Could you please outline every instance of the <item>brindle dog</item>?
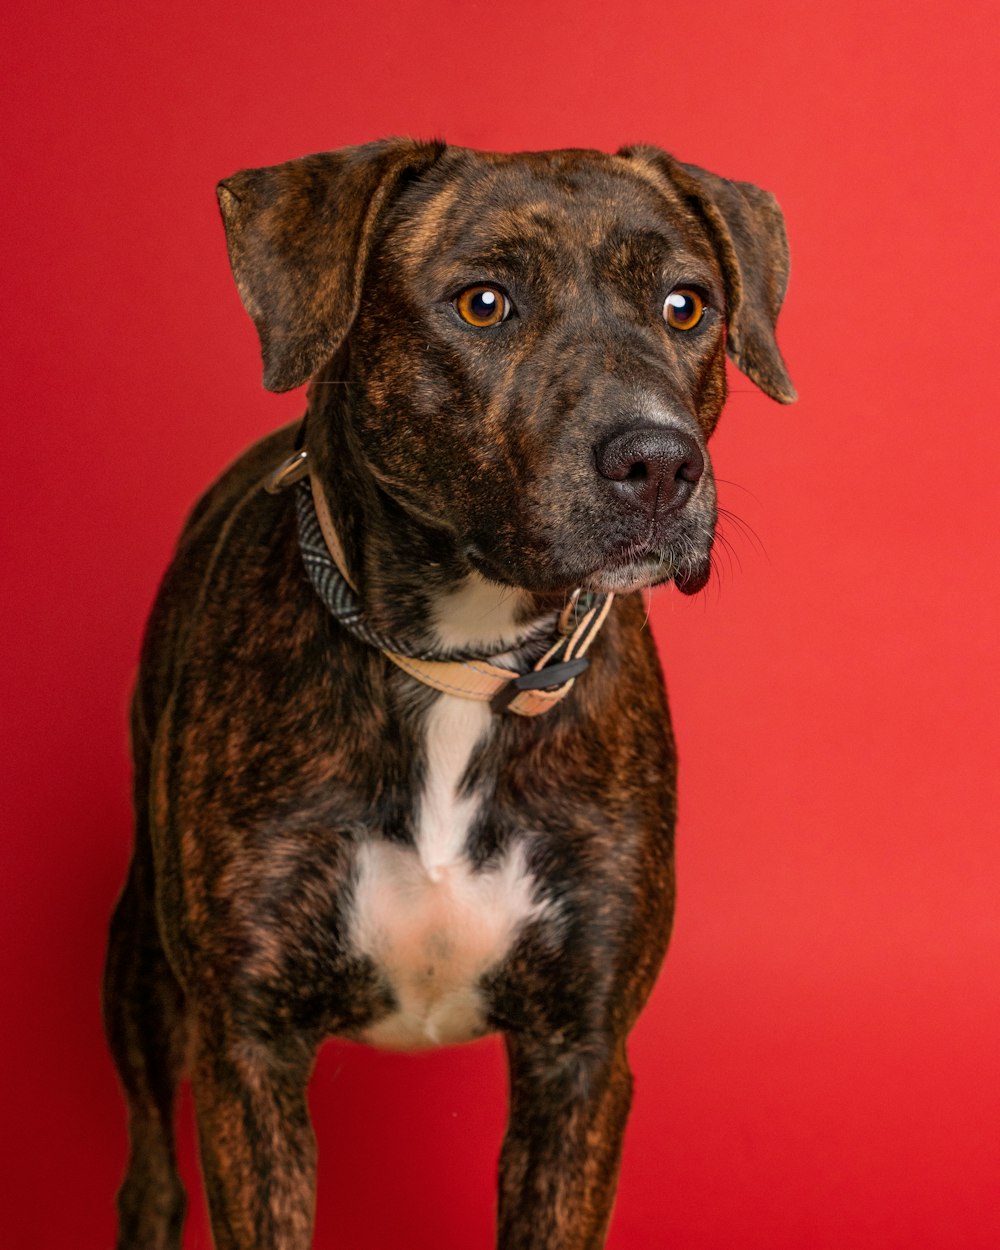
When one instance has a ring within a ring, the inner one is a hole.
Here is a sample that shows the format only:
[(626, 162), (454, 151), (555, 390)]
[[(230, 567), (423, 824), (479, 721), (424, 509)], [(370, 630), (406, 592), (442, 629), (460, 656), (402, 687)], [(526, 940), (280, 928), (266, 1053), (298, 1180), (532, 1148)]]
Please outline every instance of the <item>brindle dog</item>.
[(134, 857), (112, 925), (105, 998), (108, 1034), (128, 1100), (131, 1154), (120, 1196), (120, 1248), (162, 1250), (179, 1247), (185, 1199), (175, 1163), (172, 1117), (176, 1084), (189, 1063), (216, 1245), (222, 1250), (304, 1250), (311, 1242), (316, 1151), (305, 1096), (316, 1048), (330, 1034), (397, 1048), (456, 1043), (499, 1030), (510, 1058), (510, 1115), (500, 1163), (498, 1244), (504, 1250), (591, 1250), (604, 1244), (632, 1087), (625, 1040), (650, 991), (669, 938), (674, 892), (675, 755), (665, 696), (639, 590), (670, 579), (690, 594), (708, 579), (716, 503), (706, 444), (725, 401), (724, 354), (777, 401), (795, 398), (773, 335), (788, 271), (782, 215), (770, 194), (680, 163), (653, 147), (506, 155), (395, 139), (236, 174), (218, 187), (235, 279), (261, 337), (266, 386), (281, 391), (311, 380), (304, 437), (312, 481), (325, 500), (368, 625), (405, 651), (493, 655), (493, 664), (525, 671), (549, 645), (571, 592), (618, 596), (571, 692), (542, 716), (517, 715), (426, 686), (335, 621), (305, 575), (292, 490), (272, 495), (259, 487), (303, 432), (286, 428), (252, 447), (197, 503), (159, 593), (145, 639), (132, 716), (137, 830)]

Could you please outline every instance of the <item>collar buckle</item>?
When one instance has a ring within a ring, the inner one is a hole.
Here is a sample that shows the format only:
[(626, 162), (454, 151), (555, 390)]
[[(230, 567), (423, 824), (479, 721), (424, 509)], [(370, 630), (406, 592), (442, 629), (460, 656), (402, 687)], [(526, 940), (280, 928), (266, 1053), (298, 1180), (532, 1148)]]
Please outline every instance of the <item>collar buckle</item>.
[(554, 691), (563, 686), (586, 670), (591, 663), (585, 655), (576, 658), (548, 665), (540, 669), (530, 671), (515, 677), (501, 688), (490, 701), (491, 710), (495, 713), (502, 713), (519, 694), (526, 691), (545, 690)]

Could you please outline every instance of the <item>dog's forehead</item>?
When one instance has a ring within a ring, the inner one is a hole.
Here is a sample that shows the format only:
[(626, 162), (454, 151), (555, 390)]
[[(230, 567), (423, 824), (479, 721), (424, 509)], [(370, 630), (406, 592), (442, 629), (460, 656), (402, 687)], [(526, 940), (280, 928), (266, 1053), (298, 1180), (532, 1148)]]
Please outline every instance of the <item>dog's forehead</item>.
[(587, 255), (616, 238), (650, 238), (667, 250), (684, 251), (710, 259), (711, 254), (697, 220), (676, 192), (631, 161), (598, 152), (572, 150), (510, 154), (462, 152), (445, 163), (409, 198), (406, 215), (394, 232), (401, 257), (411, 271), (443, 268), (467, 258), (488, 259), (491, 255), (522, 251)]

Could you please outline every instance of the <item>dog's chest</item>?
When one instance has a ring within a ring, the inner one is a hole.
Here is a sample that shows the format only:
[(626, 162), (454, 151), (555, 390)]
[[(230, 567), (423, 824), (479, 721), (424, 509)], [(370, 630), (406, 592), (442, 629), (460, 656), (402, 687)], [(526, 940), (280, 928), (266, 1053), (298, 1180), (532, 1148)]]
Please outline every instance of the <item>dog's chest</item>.
[(416, 817), (416, 847), (407, 847), (376, 839), (362, 844), (357, 853), (351, 932), (354, 949), (370, 958), (391, 989), (395, 1009), (366, 1028), (363, 1040), (387, 1048), (408, 1049), (468, 1041), (488, 1031), (480, 986), (483, 976), (503, 960), (524, 924), (543, 915), (547, 907), (536, 898), (536, 884), (527, 870), (524, 841), (515, 842), (498, 862), (474, 870), (465, 852), (468, 836), (482, 802), (475, 793), (463, 794), (460, 786), (473, 750), (490, 730), (491, 712), (482, 704), (442, 694), (429, 711), (425, 727), (426, 772)]

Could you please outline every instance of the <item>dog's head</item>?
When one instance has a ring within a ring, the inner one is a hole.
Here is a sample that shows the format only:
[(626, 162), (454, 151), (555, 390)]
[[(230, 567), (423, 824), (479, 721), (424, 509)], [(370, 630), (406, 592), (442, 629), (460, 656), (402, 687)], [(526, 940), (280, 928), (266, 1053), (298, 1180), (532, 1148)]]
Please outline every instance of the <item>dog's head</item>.
[(315, 377), (342, 348), (348, 351), (352, 401), (346, 408), (373, 478), (399, 505), (447, 533), (460, 559), (490, 580), (542, 593), (579, 587), (620, 592), (674, 578), (681, 590), (696, 591), (708, 580), (716, 497), (706, 444), (725, 399), (725, 354), (774, 400), (796, 398), (773, 335), (789, 269), (781, 211), (769, 193), (681, 164), (656, 148), (499, 154), (394, 139), (234, 175), (218, 187), (231, 258), (240, 294), (260, 333), (267, 388), (284, 391)]

